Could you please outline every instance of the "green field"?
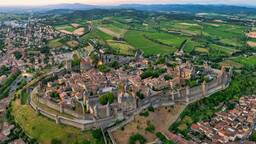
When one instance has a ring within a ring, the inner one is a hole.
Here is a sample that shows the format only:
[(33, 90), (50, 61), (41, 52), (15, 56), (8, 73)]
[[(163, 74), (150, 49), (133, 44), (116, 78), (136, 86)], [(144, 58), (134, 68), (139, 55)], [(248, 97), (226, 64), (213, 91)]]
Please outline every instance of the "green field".
[(124, 34), (128, 31), (126, 29), (120, 28), (115, 25), (111, 24), (107, 24), (102, 26), (103, 27), (110, 30), (111, 31), (112, 31), (117, 34), (123, 36), (124, 36)]
[(96, 29), (92, 29), (94, 30), (92, 31), (88, 34), (84, 35), (82, 38), (83, 40), (87, 40), (87, 41), (91, 39), (97, 39), (103, 43), (105, 43), (105, 41), (113, 39), (111, 38), (113, 37), (100, 31)]
[(55, 29), (58, 30), (66, 30), (70, 32), (72, 32), (77, 29), (69, 25), (62, 25), (60, 26), (56, 26)]
[(160, 22), (160, 26), (162, 30), (167, 31), (169, 31), (180, 32), (181, 34), (193, 36), (191, 35), (199, 35), (203, 34), (205, 36), (210, 37), (214, 39), (218, 39), (219, 42), (224, 44), (227, 45), (231, 45), (235, 47), (241, 47), (242, 45), (242, 38), (244, 38), (244, 33), (246, 29), (244, 26), (235, 25), (231, 24), (217, 23), (211, 22), (213, 23), (208, 22), (204, 22), (190, 21), (179, 21), (176, 20), (172, 21), (166, 21)]
[[(102, 28), (100, 30), (96, 28), (91, 32), (83, 37), (84, 40), (93, 39), (98, 39), (102, 44), (109, 45), (106, 41), (111, 40), (118, 35), (124, 36), (124, 41), (136, 49), (137, 48), (142, 50), (146, 56), (157, 54), (169, 54), (175, 52), (179, 47), (180, 49), (182, 43), (187, 40), (184, 49), (185, 53), (189, 53), (193, 51), (201, 53), (207, 53), (208, 55), (213, 57), (218, 56), (229, 56), (241, 48), (245, 45), (244, 38), (245, 26), (241, 26), (232, 24), (218, 22), (203, 22), (192, 20), (170, 20), (163, 18), (159, 21), (148, 19), (144, 20), (142, 24), (138, 23), (136, 19), (129, 19), (126, 17), (108, 17), (102, 20), (93, 20), (94, 27)], [(112, 44), (112, 47), (116, 48), (117, 46)], [(119, 53), (124, 55), (124, 52)], [(133, 22), (135, 23), (128, 23)]]
[(196, 48), (195, 51), (201, 53), (205, 53), (209, 54), (209, 50), (206, 48)]
[(229, 47), (222, 46), (214, 44), (210, 44), (209, 46), (210, 50), (210, 55), (213, 56), (228, 56), (232, 55), (232, 52), (233, 54), (236, 50)]
[(239, 56), (241, 57), (237, 57), (233, 59), (235, 61), (246, 66), (255, 66), (256, 64), (256, 56), (245, 57)]
[(256, 42), (256, 38), (252, 38), (248, 39), (248, 41), (255, 42)]
[(171, 53), (177, 50), (175, 49), (177, 48), (173, 47), (167, 46), (157, 43), (145, 38), (144, 35), (149, 33), (145, 32), (139, 31), (130, 30), (132, 31), (128, 31), (125, 35), (125, 37), (124, 37), (127, 42), (134, 47), (143, 50), (145, 55), (162, 54), (166, 54)]
[(122, 42), (110, 40), (106, 42), (108, 43), (107, 44), (112, 48), (116, 50), (118, 54), (123, 55), (134, 55), (135, 50), (136, 49), (125, 42)]
[(96, 141), (95, 140), (92, 136), (90, 131), (82, 132), (78, 129), (72, 127), (61, 125), (56, 124), (55, 122), (50, 120), (45, 117), (41, 116), (38, 116), (34, 110), (28, 105), (21, 105), (18, 99), (12, 103), (13, 113), (14, 116), (16, 121), (29, 136), (31, 136), (39, 141), (39, 143), (44, 144), (51, 144), (51, 141), (54, 139), (60, 140), (63, 144), (70, 144), (81, 143), (86, 140), (88, 140), (94, 143)]
[(221, 66), (231, 66), (235, 68), (239, 68), (237, 69), (242, 68), (243, 65), (239, 63), (232, 60), (226, 60), (220, 63)]
[(169, 31), (178, 31), (183, 33), (187, 35), (199, 35), (201, 32), (201, 25), (194, 21), (177, 21), (173, 20), (175, 21), (166, 21), (160, 22), (160, 26), (162, 30)]
[(151, 39), (153, 39), (160, 42), (165, 44), (170, 45), (176, 48), (179, 48), (183, 41), (187, 39), (186, 37), (174, 35), (169, 34), (165, 33), (146, 33), (145, 35)]
[(57, 48), (62, 46), (63, 45), (60, 41), (59, 43), (60, 39), (52, 39), (54, 40), (50, 40), (47, 44), (48, 47), (53, 48)]
[(242, 45), (242, 40), (241, 40), (244, 36), (245, 27), (236, 25), (226, 24), (218, 24), (218, 26), (206, 25), (204, 25), (203, 32), (203, 34), (212, 38), (219, 39), (222, 43), (234, 46), (234, 47), (238, 47)]

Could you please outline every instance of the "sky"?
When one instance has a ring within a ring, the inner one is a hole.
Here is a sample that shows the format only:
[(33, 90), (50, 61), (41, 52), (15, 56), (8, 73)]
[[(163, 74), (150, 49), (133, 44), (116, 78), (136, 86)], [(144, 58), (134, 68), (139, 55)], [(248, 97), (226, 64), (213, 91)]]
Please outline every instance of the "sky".
[(0, 6), (18, 6), (16, 5), (23, 6), (36, 6), (47, 5), (65, 3), (81, 3), (85, 4), (102, 5), (109, 5), (128, 4), (174, 4), (220, 4), (239, 5), (256, 5), (256, 0), (0, 0)]

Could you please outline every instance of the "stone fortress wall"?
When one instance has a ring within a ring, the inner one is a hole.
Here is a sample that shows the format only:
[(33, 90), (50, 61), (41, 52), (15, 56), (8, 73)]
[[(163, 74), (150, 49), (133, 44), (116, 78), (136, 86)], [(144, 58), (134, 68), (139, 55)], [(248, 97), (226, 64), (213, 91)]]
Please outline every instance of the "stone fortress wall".
[[(163, 106), (168, 106), (173, 105), (178, 102), (183, 102), (187, 104), (191, 103), (195, 101), (208, 96), (218, 91), (225, 89), (229, 84), (231, 80), (231, 73), (225, 72), (222, 73), (219, 71), (221, 74), (218, 78), (213, 80), (208, 83), (203, 83), (200, 85), (192, 88), (186, 87), (181, 89), (175, 90), (171, 90), (158, 92), (154, 94), (136, 102), (136, 106), (134, 106), (134, 109), (126, 112), (115, 112), (115, 114), (103, 119), (97, 119), (90, 115), (83, 115), (76, 112), (71, 109), (65, 108), (58, 104), (42, 98), (38, 97), (37, 89), (39, 88), (39, 85), (34, 88), (29, 99), (29, 103), (32, 107), (37, 113), (47, 117), (52, 120), (56, 121), (57, 124), (63, 124), (71, 126), (78, 128), (82, 130), (93, 128), (105, 128), (112, 127), (108, 131), (110, 135), (110, 138), (112, 138), (111, 132), (123, 126), (133, 120), (135, 115), (139, 114), (143, 110), (150, 106), (156, 107)], [(75, 118), (70, 118), (58, 115), (45, 110), (41, 108), (38, 102), (45, 105), (54, 110), (73, 116)], [(46, 79), (52, 76), (65, 73), (65, 70), (62, 70), (57, 73), (52, 74), (47, 76)], [(116, 122), (123, 120), (119, 125), (113, 126)], [(33, 100), (32, 96), (36, 96), (37, 103)]]

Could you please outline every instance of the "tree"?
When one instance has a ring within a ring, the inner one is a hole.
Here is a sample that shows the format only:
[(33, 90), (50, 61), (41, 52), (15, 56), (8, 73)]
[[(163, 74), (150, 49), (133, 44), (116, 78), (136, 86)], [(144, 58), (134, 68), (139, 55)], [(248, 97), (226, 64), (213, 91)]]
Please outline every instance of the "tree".
[(72, 64), (72, 68), (76, 69), (74, 70), (79, 70), (80, 68), (80, 62), (81, 60), (77, 54), (75, 54), (73, 55)]
[(50, 95), (51, 98), (55, 99), (59, 99), (59, 94), (56, 92), (52, 92)]
[(99, 65), (101, 66), (98, 66), (99, 71), (103, 73), (106, 73), (110, 71), (110, 68), (108, 66), (104, 65)]
[(171, 80), (173, 78), (169, 75), (165, 75), (164, 78), (166, 81)]
[(113, 62), (109, 63), (109, 66), (115, 69), (119, 68), (119, 63), (116, 61), (111, 61)]
[(14, 54), (15, 57), (18, 61), (22, 56), (21, 52), (17, 51), (15, 51)]
[(140, 92), (142, 91), (138, 91), (137, 93), (136, 91), (136, 95), (140, 100), (141, 98), (141, 100), (145, 98), (145, 97), (143, 93)]
[(145, 144), (146, 143), (146, 139), (140, 134), (139, 133), (132, 135), (129, 139), (129, 144), (136, 144), (138, 142), (141, 144)]
[(104, 94), (99, 97), (99, 100), (100, 104), (105, 105), (108, 103), (110, 104), (113, 103), (114, 99), (114, 96), (112, 92), (107, 92), (109, 93)]

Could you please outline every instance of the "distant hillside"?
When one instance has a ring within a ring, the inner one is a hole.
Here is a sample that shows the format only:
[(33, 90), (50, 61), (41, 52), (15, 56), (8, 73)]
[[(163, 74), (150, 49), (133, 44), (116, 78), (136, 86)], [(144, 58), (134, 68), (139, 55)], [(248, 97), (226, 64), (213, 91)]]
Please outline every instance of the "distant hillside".
[(26, 6), (20, 7), (1, 7), (0, 5), (0, 12), (40, 12), (44, 11), (61, 10), (81, 10), (102, 9), (133, 9), (147, 11), (169, 11), (167, 12), (176, 11), (180, 12), (197, 13), (212, 13), (233, 14), (256, 14), (256, 8), (252, 7), (235, 6), (221, 5), (187, 5), (189, 4), (179, 5), (169, 4), (163, 5), (165, 4), (159, 5), (146, 5), (134, 4), (130, 4), (115, 6), (105, 6), (89, 5), (77, 3), (73, 4), (63, 4), (51, 5), (39, 7), (24, 7)]
[(131, 8), (139, 10), (156, 11), (176, 11), (183, 12), (200, 13), (216, 13), (235, 14), (256, 14), (256, 8), (250, 7), (235, 6), (221, 5), (141, 5), (133, 4), (130, 4), (126, 5), (120, 5), (119, 8)]
[(97, 8), (101, 8), (101, 6), (91, 5), (76, 3), (72, 4), (62, 4), (50, 5), (38, 7), (26, 6), (20, 6), (14, 7), (16, 6), (6, 7), (7, 6), (1, 7), (0, 5), (0, 12), (31, 12), (40, 12), (56, 10), (88, 10)]
[(77, 10), (88, 10), (98, 8), (100, 8), (100, 6), (92, 5), (83, 4), (77, 3), (73, 3), (75, 4), (64, 4), (50, 5), (42, 7), (42, 9), (54, 10), (55, 9), (62, 9)]

